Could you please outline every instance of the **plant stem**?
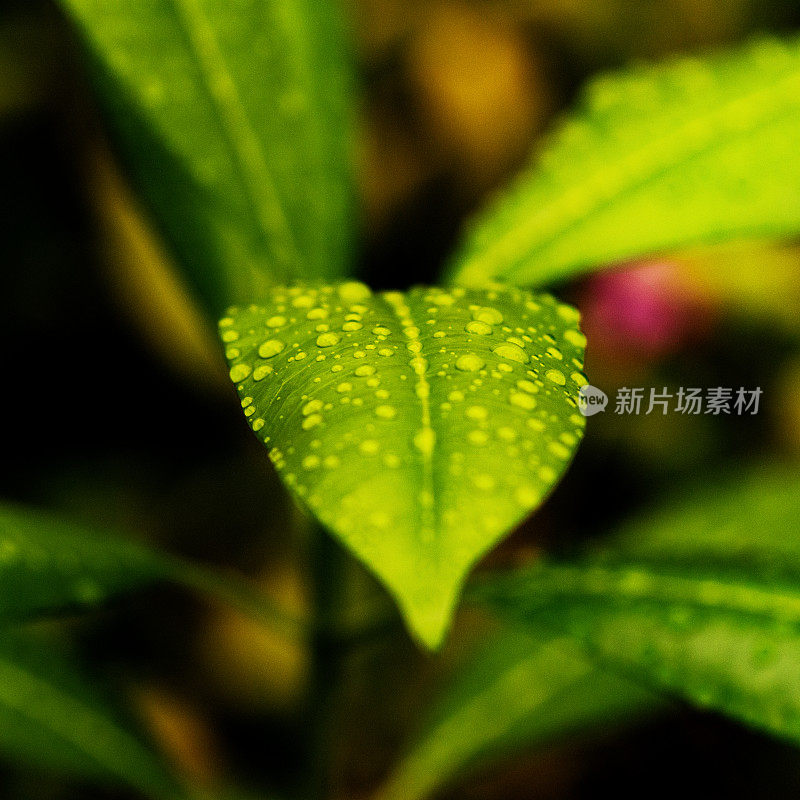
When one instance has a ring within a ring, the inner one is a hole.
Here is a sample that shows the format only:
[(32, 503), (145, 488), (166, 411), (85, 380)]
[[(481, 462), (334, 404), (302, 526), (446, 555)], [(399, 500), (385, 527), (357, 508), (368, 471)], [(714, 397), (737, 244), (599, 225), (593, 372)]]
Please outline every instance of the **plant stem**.
[(311, 674), (307, 723), (309, 732), (308, 755), (308, 787), (304, 797), (322, 800), (330, 796), (333, 781), (335, 726), (337, 714), (337, 693), (342, 664), (344, 643), (336, 636), (345, 595), (346, 557), (338, 544), (321, 528), (312, 529), (310, 558), (313, 587), (314, 623), (311, 644)]

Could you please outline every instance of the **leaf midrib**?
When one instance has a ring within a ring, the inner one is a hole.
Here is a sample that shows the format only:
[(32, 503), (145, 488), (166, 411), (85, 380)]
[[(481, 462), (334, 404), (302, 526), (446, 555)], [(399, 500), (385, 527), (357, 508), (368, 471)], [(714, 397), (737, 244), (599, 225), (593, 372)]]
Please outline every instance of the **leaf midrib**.
[[(681, 162), (704, 153), (718, 144), (719, 140), (714, 134), (723, 124), (732, 120), (739, 105), (750, 106), (760, 97), (789, 95), (793, 84), (800, 90), (800, 73), (793, 68), (788, 76), (771, 86), (741, 95), (704, 115), (692, 117), (668, 135), (651, 141), (647, 145), (635, 150), (622, 159), (595, 171), (588, 178), (551, 201), (529, 218), (524, 226), (515, 225), (503, 236), (497, 239), (482, 257), (465, 262), (458, 274), (471, 282), (495, 274), (497, 267), (507, 263), (512, 265), (500, 273), (511, 277), (520, 270), (519, 257), (513, 257), (514, 253), (533, 251), (540, 253), (561, 237), (581, 224), (585, 219), (645, 185), (659, 175), (668, 172)], [(610, 196), (603, 189), (608, 179), (623, 173), (628, 165), (649, 155), (653, 163), (646, 169), (638, 172), (636, 179), (624, 183), (621, 189)], [(779, 107), (773, 113), (761, 114), (748, 126), (726, 137), (726, 141), (752, 134), (766, 123), (796, 112), (796, 108)], [(562, 222), (552, 229), (551, 233), (537, 241), (537, 229), (546, 223), (548, 215)], [(707, 126), (712, 132), (693, 145), (691, 137), (687, 136), (695, 126)], [(588, 194), (596, 196), (594, 201), (584, 202), (581, 208), (579, 201)], [(675, 151), (674, 143), (680, 143), (682, 139), (687, 143)], [(573, 204), (577, 206), (576, 211), (564, 213)], [(665, 146), (673, 142), (672, 152)]]
[[(420, 373), (410, 367), (414, 375), (413, 394), (420, 405), (421, 430), (431, 430), (435, 437), (430, 451), (420, 451), (412, 441), (409, 445), (412, 452), (416, 450), (422, 457), (422, 489), (431, 499), (431, 505), (421, 504), (421, 517), (422, 532), (430, 530), (432, 537), (438, 532), (438, 522), (440, 517), (439, 502), (435, 489), (434, 454), (437, 450), (438, 436), (431, 423), (430, 386), (424, 372)], [(428, 360), (424, 352), (424, 343), (419, 335), (412, 337), (405, 336), (404, 319), (411, 320), (416, 329), (422, 331), (414, 317), (410, 306), (405, 300), (393, 302), (392, 296), (385, 293), (379, 296), (398, 321), (401, 348), (405, 340), (406, 355), (411, 355), (409, 362), (416, 356)], [(409, 344), (417, 342), (421, 349), (415, 354), (409, 350)], [(408, 300), (413, 299), (414, 295), (409, 293)]]

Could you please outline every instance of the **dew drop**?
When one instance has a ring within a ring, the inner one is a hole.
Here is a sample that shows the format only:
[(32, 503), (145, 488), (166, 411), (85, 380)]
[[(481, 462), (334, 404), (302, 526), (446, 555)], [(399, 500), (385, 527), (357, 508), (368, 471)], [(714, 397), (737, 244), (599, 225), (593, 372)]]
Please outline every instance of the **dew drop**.
[(495, 486), (495, 480), (490, 474), (480, 474), (472, 477), (471, 481), (476, 488), (485, 491), (491, 491)]
[(261, 344), (258, 350), (258, 355), (262, 358), (271, 358), (282, 352), (285, 347), (285, 345), (283, 341), (276, 339), (270, 339)]
[(367, 364), (363, 364), (358, 367), (354, 370), (354, 374), (358, 377), (368, 377), (375, 374), (376, 369), (373, 365)]
[(558, 385), (565, 385), (566, 379), (564, 375), (560, 370), (556, 369), (550, 369), (545, 373), (545, 377), (550, 381)]
[(559, 442), (550, 442), (548, 445), (548, 450), (557, 457), (561, 459), (567, 459), (570, 454), (570, 450), (563, 444)]
[(379, 326), (372, 328), (372, 334), (380, 336), (387, 336), (391, 333), (390, 329), (384, 326)]
[(485, 361), (477, 355), (468, 353), (461, 356), (456, 360), (455, 365), (458, 370), (466, 372), (475, 372), (481, 370), (485, 365)]
[(341, 337), (337, 334), (332, 332), (324, 333), (317, 337), (316, 342), (317, 346), (322, 347), (332, 347), (339, 343)]
[(540, 479), (544, 482), (549, 484), (556, 480), (557, 475), (554, 469), (548, 466), (543, 466), (538, 469), (537, 474)]
[(386, 419), (391, 419), (395, 417), (397, 413), (396, 409), (390, 405), (380, 405), (375, 409), (375, 413), (379, 418)]
[(308, 416), (322, 409), (323, 407), (323, 402), (318, 399), (313, 399), (304, 405), (302, 409), (302, 413), (304, 416)]
[(229, 374), (231, 379), (235, 384), (247, 378), (251, 372), (251, 368), (245, 364), (238, 364), (231, 368)]
[(523, 348), (517, 344), (510, 341), (508, 341), (493, 348), (493, 352), (497, 355), (508, 360), (524, 364), (529, 363), (530, 358)]
[(465, 325), (465, 332), (483, 336), (492, 334), (493, 329), (490, 325), (482, 321), (474, 320)]
[(314, 304), (314, 297), (309, 294), (301, 294), (293, 299), (292, 306), (296, 308), (308, 308)]
[(485, 431), (476, 429), (469, 432), (467, 437), (469, 442), (476, 445), (484, 445), (488, 440), (489, 436)]
[(271, 328), (278, 328), (286, 324), (286, 318), (280, 315), (276, 315), (266, 320), (266, 325)]
[(520, 486), (515, 490), (514, 495), (515, 499), (519, 505), (525, 508), (530, 508), (536, 505), (540, 498), (540, 493), (535, 490), (532, 486), (526, 484)]
[(436, 440), (436, 435), (434, 430), (428, 426), (419, 430), (414, 437), (413, 442), (415, 447), (424, 454), (429, 455), (433, 452)]
[(374, 455), (378, 453), (380, 449), (380, 444), (377, 440), (371, 439), (365, 439), (360, 443), (358, 448), (360, 453), (364, 455)]
[(263, 380), (267, 375), (273, 372), (273, 367), (270, 365), (262, 365), (255, 368), (253, 372), (253, 380), (258, 381)]
[(349, 304), (358, 302), (366, 299), (371, 296), (371, 290), (362, 282), (352, 281), (341, 284), (338, 288), (338, 294), (342, 301)]
[(467, 408), (465, 412), (466, 417), (472, 420), (485, 420), (488, 416), (488, 411), (484, 406), (474, 405)]
[(576, 371), (571, 374), (571, 379), (580, 387), (588, 385), (588, 379), (583, 373)]
[(348, 332), (352, 332), (357, 331), (363, 328), (363, 324), (360, 322), (355, 320), (351, 320), (345, 322), (342, 326), (342, 330)]
[(575, 308), (566, 304), (559, 304), (557, 307), (557, 313), (564, 321), (572, 323), (577, 322), (580, 318), (580, 312)]
[(303, 430), (309, 430), (315, 427), (320, 424), (324, 420), (320, 414), (312, 414), (304, 419), (301, 426)]
[(570, 343), (577, 347), (585, 347), (587, 342), (586, 336), (580, 331), (572, 329), (568, 329), (564, 334), (564, 339)]
[(496, 309), (489, 307), (480, 308), (473, 313), (473, 320), (483, 322), (493, 326), (503, 322), (503, 315)]
[(531, 410), (536, 407), (537, 403), (536, 399), (529, 394), (515, 391), (509, 395), (509, 402), (515, 406), (527, 410)]

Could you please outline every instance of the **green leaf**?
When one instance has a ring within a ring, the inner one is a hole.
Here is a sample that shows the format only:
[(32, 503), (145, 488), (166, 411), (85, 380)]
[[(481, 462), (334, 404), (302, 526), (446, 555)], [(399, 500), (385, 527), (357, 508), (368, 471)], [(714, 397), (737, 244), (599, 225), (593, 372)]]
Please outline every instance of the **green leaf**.
[(148, 548), (106, 531), (98, 531), (43, 511), (0, 504), (0, 583), (4, 587), (0, 597), (0, 626), (5, 627), (42, 616), (83, 609), (105, 601), (117, 595), (162, 581), (170, 581), (217, 597), (237, 607), (287, 636), (298, 637), (302, 634), (301, 625), (247, 585), (229, 576), (220, 576), (211, 571)]
[(536, 162), (503, 196), (476, 219), (449, 268), (454, 281), (476, 286), (496, 277), (516, 284), (543, 285), (606, 265), (682, 246), (748, 236), (787, 236), (800, 232), (800, 163), (795, 150), (800, 133), (800, 39), (786, 41), (762, 40), (744, 48), (703, 58), (683, 58), (666, 64), (636, 68), (593, 81), (576, 111), (558, 128)]
[[(476, 596), (508, 618), (536, 625), (545, 624), (580, 639), (600, 662), (683, 697), (696, 704), (721, 711), (750, 724), (800, 743), (800, 579), (760, 569), (765, 562), (748, 570), (746, 561), (738, 560), (736, 529), (726, 515), (721, 518), (716, 544), (708, 549), (701, 546), (687, 559), (690, 548), (681, 550), (680, 541), (688, 542), (693, 535), (703, 539), (703, 526), (692, 527), (699, 518), (711, 520), (712, 507), (707, 518), (691, 514), (678, 518), (686, 534), (677, 534), (676, 559), (669, 558), (669, 547), (651, 549), (652, 560), (624, 561), (624, 549), (617, 555), (610, 549), (603, 558), (566, 564), (543, 563), (523, 571), (491, 579), (476, 589)], [(749, 514), (738, 516), (738, 529), (753, 528), (744, 538), (750, 549), (760, 530), (771, 541), (800, 528), (795, 497), (776, 531), (767, 530), (775, 515), (762, 520)], [(729, 531), (734, 558), (712, 566), (715, 551), (722, 552), (723, 531)], [(640, 539), (648, 539), (647, 525), (641, 524)], [(743, 495), (738, 508), (746, 506), (747, 495)]]
[(421, 800), (451, 783), (457, 776), (495, 759), (508, 756), (523, 749), (547, 745), (557, 739), (592, 728), (616, 723), (641, 713), (656, 703), (653, 696), (634, 684), (591, 666), (572, 638), (537, 631), (528, 636), (508, 627), (502, 630), (468, 657), (445, 687), (413, 745), (377, 796), (375, 800)]
[(0, 596), (0, 624), (22, 621), (43, 614), (96, 604), (115, 594), (171, 577), (175, 567), (169, 559), (124, 539), (95, 531), (45, 512), (0, 504), (0, 582), (4, 588)]
[(739, 468), (735, 474), (722, 477), (708, 486), (687, 488), (663, 506), (648, 513), (647, 517), (629, 520), (606, 542), (600, 555), (608, 562), (626, 559), (685, 566), (710, 564), (746, 575), (758, 575), (773, 579), (800, 580), (800, 497), (797, 466), (760, 466), (747, 472)]
[(7, 756), (34, 766), (71, 774), (107, 783), (125, 784), (152, 798), (175, 798), (186, 797), (170, 774), (134, 731), (133, 727), (113, 705), (85, 680), (69, 657), (54, 654), (52, 643), (4, 634), (0, 639), (0, 751)]
[(351, 73), (335, 0), (244, 0), (234, 5), (206, 0), (60, 0), (77, 24), (92, 56), (94, 76), (135, 182), (207, 306), (216, 312), (229, 303), (256, 296), (276, 280), (340, 275), (347, 271), (353, 233), (352, 177), (350, 159)]
[(270, 455), (283, 480), (313, 513), (383, 581), (397, 600), (412, 631), (428, 646), (436, 647), (444, 635), (466, 573), (475, 561), (538, 505), (563, 472), (582, 435), (584, 421), (576, 407), (585, 338), (577, 329), (578, 312), (546, 295), (534, 296), (516, 289), (452, 290), (425, 288), (374, 294), (363, 284), (347, 283), (337, 286), (303, 286), (275, 289), (263, 305), (234, 308), (219, 326), (248, 423), (270, 450)]

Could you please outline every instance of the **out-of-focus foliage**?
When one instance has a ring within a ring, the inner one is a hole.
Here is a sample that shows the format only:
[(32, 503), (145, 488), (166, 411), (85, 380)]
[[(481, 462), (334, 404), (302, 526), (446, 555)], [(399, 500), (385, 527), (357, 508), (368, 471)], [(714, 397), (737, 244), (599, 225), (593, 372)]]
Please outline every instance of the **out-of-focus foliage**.
[(585, 644), (592, 657), (663, 690), (675, 693), (702, 707), (713, 708), (775, 734), (800, 742), (800, 706), (796, 689), (800, 681), (800, 599), (797, 534), (800, 529), (796, 469), (733, 483), (686, 505), (676, 503), (653, 520), (645, 516), (630, 525), (619, 546), (609, 545), (602, 555), (571, 563), (544, 562), (524, 570), (494, 577), (475, 589), (476, 595), (504, 616), (570, 633)]
[(466, 658), (449, 680), (426, 718), (424, 726), (407, 753), (377, 796), (381, 800), (419, 800), (432, 795), (460, 774), (499, 757), (506, 758), (523, 749), (544, 746), (572, 734), (619, 723), (643, 713), (656, 704), (655, 696), (633, 683), (594, 667), (573, 639), (542, 630), (525, 632), (509, 627), (493, 635)]
[(579, 110), (559, 128), (532, 168), (517, 179), (514, 186), (472, 223), (465, 240), (451, 262), (450, 273), (455, 281), (475, 285), (498, 277), (522, 285), (541, 285), (604, 265), (681, 246), (747, 236), (786, 236), (800, 231), (800, 213), (795, 199), (800, 188), (800, 172), (793, 154), (800, 130), (797, 98), (800, 81), (800, 45), (797, 40), (781, 41), (765, 39), (739, 50), (623, 72), (593, 81)]
[(0, 507), (0, 574), (4, 588), (0, 601), (0, 625), (9, 626), (40, 617), (97, 605), (124, 592), (142, 588), (159, 581), (169, 581), (206, 592), (226, 601), (277, 628), (284, 634), (300, 635), (300, 623), (281, 611), (246, 585), (112, 534), (67, 521), (56, 515), (31, 509), (7, 506)]
[(144, 1), (64, 0), (62, 4), (78, 25), (93, 57), (93, 74), (135, 181), (200, 296), (213, 313), (228, 303), (258, 297), (274, 280), (341, 275), (350, 264), (354, 217), (351, 196), (350, 110), (352, 80), (335, 3), (303, 0), (238, 3), (235, 7), (205, 0), (148, 0)]
[(107, 701), (96, 687), (82, 675), (76, 664), (65, 655), (56, 655), (52, 641), (5, 632), (0, 638), (0, 752), (32, 765), (92, 778), (101, 782), (127, 785), (147, 796), (159, 800), (177, 800), (186, 796), (166, 769), (142, 741), (128, 720)]
[(118, 593), (165, 579), (174, 570), (167, 558), (124, 539), (93, 531), (84, 526), (71, 523), (51, 514), (30, 509), (5, 505), (0, 510), (0, 573), (4, 590), (0, 596), (0, 623), (7, 625), (45, 614), (96, 604)]
[(270, 447), (270, 457), (286, 483), (341, 540), (379, 575), (396, 597), (414, 633), (431, 648), (440, 645), (466, 574), (476, 559), (540, 503), (563, 472), (582, 436), (585, 420), (577, 411), (577, 390), (586, 381), (581, 371), (585, 338), (578, 328), (578, 311), (547, 296), (506, 289), (475, 290), (426, 288), (374, 294), (363, 284), (347, 283), (337, 286), (300, 286), (272, 291), (269, 305), (233, 308), (220, 324), (220, 334), (228, 349), (231, 374), (252, 430)]

